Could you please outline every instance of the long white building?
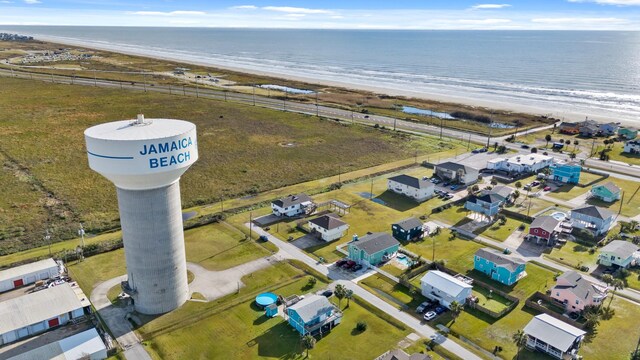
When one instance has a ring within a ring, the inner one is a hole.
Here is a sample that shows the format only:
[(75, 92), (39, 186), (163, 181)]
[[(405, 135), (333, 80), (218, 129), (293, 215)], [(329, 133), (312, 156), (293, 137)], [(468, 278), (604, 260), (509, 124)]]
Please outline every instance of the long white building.
[(487, 169), (493, 170), (504, 171), (511, 173), (534, 173), (553, 164), (553, 158), (550, 156), (534, 153), (531, 154), (519, 155), (509, 158), (498, 158), (488, 161), (487, 165)]
[(51, 278), (60, 275), (63, 270), (63, 265), (50, 258), (50, 259), (43, 260), (15, 267), (0, 271), (0, 292), (4, 292), (27, 285), (35, 283), (36, 281)]
[(76, 334), (44, 345), (8, 358), (7, 360), (38, 360), (42, 359), (67, 360), (85, 359), (88, 360), (101, 360), (107, 358), (107, 349), (102, 339), (95, 328), (92, 328)]

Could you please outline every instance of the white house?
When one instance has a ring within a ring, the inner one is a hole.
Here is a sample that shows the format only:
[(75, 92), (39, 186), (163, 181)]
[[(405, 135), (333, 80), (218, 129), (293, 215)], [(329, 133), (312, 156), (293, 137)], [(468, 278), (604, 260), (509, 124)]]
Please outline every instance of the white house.
[(586, 332), (579, 329), (553, 317), (544, 313), (534, 317), (526, 326), (523, 330), (527, 337), (526, 347), (532, 350), (540, 351), (558, 359), (564, 359), (566, 354), (569, 356), (577, 354), (577, 352)]
[(551, 166), (553, 163), (553, 157), (535, 153), (530, 153), (532, 154), (518, 155), (507, 159), (503, 158), (498, 158), (490, 160), (487, 164), (487, 169), (494, 170), (503, 171), (511, 173), (535, 173), (544, 168)]
[(297, 195), (290, 195), (286, 197), (276, 200), (271, 203), (272, 213), (277, 216), (283, 216), (292, 217), (297, 215), (304, 214), (315, 206), (312, 200), (308, 195), (302, 193)]
[(637, 154), (640, 154), (640, 140), (631, 140), (626, 142), (625, 141), (623, 153)]
[(101, 360), (107, 358), (107, 349), (102, 339), (94, 327), (84, 331), (62, 339), (55, 341), (8, 358), (7, 360), (21, 360), (48, 359), (67, 360), (74, 359)]
[(63, 265), (50, 258), (43, 260), (15, 267), (0, 271), (0, 292), (4, 292), (23, 286), (35, 283), (36, 281), (51, 278), (60, 275), (63, 270)]
[(349, 225), (336, 217), (328, 215), (324, 215), (308, 222), (309, 227), (312, 229), (312, 233), (318, 234), (321, 239), (325, 241), (332, 241), (341, 238), (349, 228)]
[(430, 271), (421, 278), (421, 285), (422, 295), (432, 300), (437, 301), (443, 306), (449, 308), (451, 303), (455, 301), (462, 305), (466, 304), (466, 299), (472, 295), (472, 285), (466, 283), (457, 279), (450, 275), (440, 271), (434, 270), (435, 271)]
[(435, 185), (429, 181), (420, 179), (407, 175), (402, 174), (402, 175), (395, 176), (388, 179), (388, 190), (411, 198), (419, 202), (424, 201), (434, 196)]

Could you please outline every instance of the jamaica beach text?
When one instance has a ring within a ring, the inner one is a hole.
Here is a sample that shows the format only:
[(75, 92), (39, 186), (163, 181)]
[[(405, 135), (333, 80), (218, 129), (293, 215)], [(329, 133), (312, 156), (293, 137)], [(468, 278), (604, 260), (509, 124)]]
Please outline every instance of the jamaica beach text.
[[(186, 137), (181, 139), (172, 141), (155, 144), (144, 144), (142, 149), (139, 153), (144, 156), (149, 155), (169, 153), (174, 153), (166, 156), (153, 157), (149, 158), (149, 167), (152, 168), (166, 167), (186, 162), (190, 160), (190, 151), (185, 149), (190, 148), (193, 144), (191, 137)], [(176, 154), (175, 151), (185, 150)]]

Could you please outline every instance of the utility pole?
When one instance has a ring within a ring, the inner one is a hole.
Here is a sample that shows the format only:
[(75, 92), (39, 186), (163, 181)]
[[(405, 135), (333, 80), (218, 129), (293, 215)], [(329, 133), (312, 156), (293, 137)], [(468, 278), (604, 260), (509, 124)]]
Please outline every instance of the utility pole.
[(487, 145), (486, 148), (488, 149), (490, 146), (490, 142), (492, 133), (493, 125), (492, 127), (493, 121), (493, 112), (491, 112), (491, 115), (489, 127), (489, 132), (487, 141)]
[(84, 238), (85, 232), (84, 228), (82, 223), (80, 223), (80, 227), (78, 231), (78, 233), (81, 237), (81, 245), (83, 249), (85, 246)]
[(183, 96), (186, 96), (186, 91), (184, 83), (182, 86), (183, 88)]
[(338, 183), (341, 183), (341, 167), (342, 166), (338, 165), (339, 170), (338, 175)]
[(316, 106), (316, 116), (319, 117), (319, 110), (318, 97), (318, 93), (316, 90), (315, 94)]
[(199, 98), (199, 91), (198, 84), (198, 80), (196, 77), (196, 97)]
[(440, 139), (444, 138), (443, 137), (443, 120), (444, 120), (441, 116), (440, 121), (441, 119), (440, 135)]
[(373, 198), (373, 178), (371, 178), (370, 193), (370, 200), (374, 199)]
[(51, 244), (50, 239), (51, 241), (51, 236), (48, 229), (46, 229), (44, 239), (47, 243), (48, 245), (49, 255), (51, 258)]
[(250, 218), (249, 227), (250, 233), (249, 238), (251, 241), (252, 235), (252, 212), (250, 212)]
[(221, 212), (224, 212), (224, 195), (222, 195), (221, 198)]
[(255, 100), (255, 85), (254, 83), (252, 87), (253, 95), (253, 106), (255, 106), (256, 105)]
[(470, 133), (468, 139), (467, 150), (471, 149), (470, 148), (470, 141), (471, 135)]
[(169, 85), (169, 91), (170, 95), (172, 95), (172, 91), (170, 83)]
[(396, 131), (396, 126), (397, 120), (398, 119), (394, 118), (394, 126), (393, 130)]
[(435, 240), (436, 236), (433, 236), (432, 239), (432, 262), (435, 262)]
[(590, 159), (593, 155), (593, 153), (595, 145), (596, 140), (594, 137), (592, 144), (592, 146), (589, 157)]

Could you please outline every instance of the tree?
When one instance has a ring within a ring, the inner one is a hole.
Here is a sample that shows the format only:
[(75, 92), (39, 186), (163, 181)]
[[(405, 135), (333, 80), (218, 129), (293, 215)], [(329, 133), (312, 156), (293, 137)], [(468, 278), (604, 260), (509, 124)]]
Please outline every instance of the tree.
[(495, 142), (494, 145), (494, 151), (496, 151), (499, 145), (498, 142)]
[(572, 159), (572, 160), (576, 158), (576, 153), (574, 152), (570, 154), (570, 159)]
[(608, 306), (609, 309), (611, 306), (611, 304), (614, 298), (615, 292), (616, 291), (624, 288), (624, 282), (620, 279), (614, 279), (611, 284), (612, 288), (613, 286), (613, 291), (611, 292), (611, 296)]
[(572, 144), (571, 143), (571, 140), (567, 139), (566, 141), (565, 139), (565, 144), (568, 145)]
[(305, 359), (309, 357), (309, 350), (314, 348), (316, 344), (316, 339), (310, 334), (306, 334), (306, 335), (302, 337), (302, 345), (305, 350), (306, 348), (306, 355)]
[(521, 195), (520, 191), (516, 190), (512, 193), (512, 197), (514, 201)]
[(615, 279), (614, 279), (612, 275), (608, 274), (606, 274), (602, 276), (602, 281), (608, 285), (611, 285)]
[(452, 301), (450, 304), (450, 309), (452, 316), (454, 322), (461, 312), (464, 306), (456, 301)]
[(310, 277), (312, 278), (309, 278), (307, 285), (311, 288), (315, 286), (317, 282), (317, 279), (314, 277)]
[(636, 230), (640, 224), (639, 222), (635, 220), (631, 220), (629, 224), (631, 231), (632, 232)]
[(574, 140), (573, 145), (574, 143), (574, 152), (579, 144), (579, 141), (578, 140)]
[(601, 315), (597, 312), (587, 312), (583, 315), (585, 319), (585, 326), (590, 329), (592, 329), (592, 330), (596, 328), (600, 321), (600, 317)]
[(350, 301), (353, 297), (353, 290), (348, 289), (345, 294), (345, 298), (347, 299), (347, 306), (345, 307), (349, 308), (350, 305)]
[(548, 134), (545, 136), (546, 146), (544, 147), (548, 147), (548, 143), (552, 140), (552, 138), (550, 134)]
[(518, 189), (522, 187), (522, 183), (519, 181), (518, 180), (515, 184), (515, 187)]
[(531, 153), (537, 153), (538, 151), (539, 150), (535, 147), (532, 147), (531, 149)]
[(522, 348), (526, 345), (527, 339), (527, 335), (522, 330), (518, 330), (517, 332), (512, 335), (512, 339), (515, 345), (517, 346), (518, 350), (517, 355), (517, 359), (519, 359), (520, 352)]
[(347, 289), (344, 285), (340, 284), (339, 284), (335, 286), (334, 294), (339, 302), (339, 306), (340, 308), (341, 301), (346, 295)]

